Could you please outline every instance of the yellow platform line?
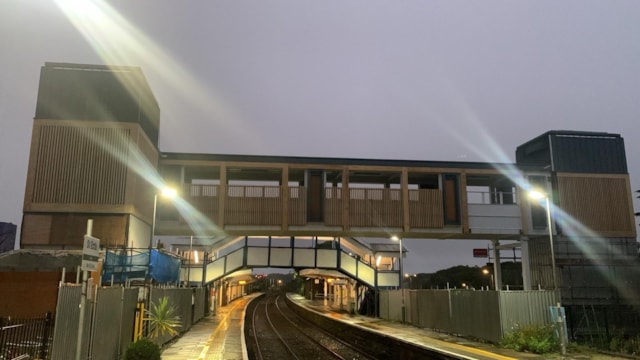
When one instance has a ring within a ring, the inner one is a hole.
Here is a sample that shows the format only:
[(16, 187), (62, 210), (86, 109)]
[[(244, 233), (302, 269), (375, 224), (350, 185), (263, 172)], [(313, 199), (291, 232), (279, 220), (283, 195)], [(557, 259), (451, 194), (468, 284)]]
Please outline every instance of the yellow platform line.
[(519, 360), (515, 358), (498, 354), (488, 351), (475, 348), (453, 343), (448, 342), (436, 339), (432, 339), (433, 342), (440, 343), (444, 347), (451, 347), (460, 350), (473, 353), (477, 355), (481, 355), (495, 359), (504, 360)]
[(227, 313), (216, 327), (210, 336), (202, 350), (198, 358), (199, 359), (205, 359), (211, 344), (217, 335), (220, 330), (227, 324), (227, 320), (231, 315), (236, 308), (240, 305), (240, 302), (234, 302), (233, 306)]

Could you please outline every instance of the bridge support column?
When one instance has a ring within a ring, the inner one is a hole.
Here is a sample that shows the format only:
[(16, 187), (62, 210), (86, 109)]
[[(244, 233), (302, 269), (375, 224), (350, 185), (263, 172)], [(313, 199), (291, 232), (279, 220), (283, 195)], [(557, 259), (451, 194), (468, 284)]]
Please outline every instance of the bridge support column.
[(350, 278), (347, 282), (347, 288), (348, 298), (347, 296), (348, 308), (350, 313), (354, 313), (355, 311), (355, 297), (356, 299), (355, 290), (355, 285), (351, 279)]
[(498, 291), (502, 289), (502, 282), (501, 269), (500, 262), (501, 264), (500, 253), (500, 249), (499, 240), (493, 240), (492, 243), (493, 243), (494, 263), (493, 268), (494, 266), (494, 276), (495, 290)]

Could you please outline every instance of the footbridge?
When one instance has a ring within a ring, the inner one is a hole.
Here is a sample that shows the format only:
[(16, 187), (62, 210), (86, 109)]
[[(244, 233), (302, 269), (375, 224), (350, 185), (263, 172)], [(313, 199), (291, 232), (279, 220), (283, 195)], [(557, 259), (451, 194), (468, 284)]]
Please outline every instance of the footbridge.
[(233, 276), (244, 269), (263, 268), (286, 268), (293, 269), (307, 277), (338, 277), (350, 278), (370, 288), (387, 288), (399, 286), (401, 277), (398, 265), (400, 252), (397, 244), (366, 243), (355, 238), (325, 237), (229, 237), (217, 242), (203, 260), (196, 263), (191, 261), (186, 264), (189, 284), (209, 284), (217, 280)]
[[(547, 255), (556, 252), (556, 239), (591, 237), (636, 237), (628, 175), (624, 164), (610, 161), (573, 161), (571, 149), (586, 145), (595, 154), (602, 148), (623, 146), (619, 137), (604, 133), (550, 131), (518, 147), (514, 163), (461, 162), (282, 156), (160, 153), (157, 168), (163, 184), (178, 189), (178, 197), (168, 201), (157, 194), (153, 213), (141, 213), (129, 222), (129, 246), (143, 247), (158, 236), (208, 238), (216, 240), (199, 248), (199, 257), (207, 256), (207, 262), (200, 272), (192, 270), (188, 281), (207, 284), (242, 268), (269, 267), (330, 270), (345, 274), (368, 286), (395, 286), (401, 277), (399, 267), (387, 268), (379, 264), (376, 249), (367, 249), (359, 239), (382, 239), (390, 246), (398, 247), (389, 238), (488, 240), (492, 242), (494, 264), (500, 262), (500, 249), (510, 246), (521, 248), (524, 289), (531, 289), (533, 284), (543, 288), (556, 288), (556, 268)], [(533, 200), (526, 195), (533, 188), (545, 194), (547, 201)], [(496, 288), (501, 286), (500, 267), (496, 267), (494, 273)], [(579, 263), (573, 257), (557, 260), (564, 265)], [(331, 239), (331, 245), (320, 246), (312, 239)], [(585, 226), (561, 226), (558, 219), (570, 219), (570, 223)], [(268, 243), (256, 246), (251, 243), (256, 237)], [(560, 163), (549, 162), (552, 155), (564, 161)], [(287, 244), (273, 245), (274, 239), (283, 239)], [(346, 250), (347, 244), (362, 251)], [(150, 233), (144, 233), (146, 224), (150, 224)], [(565, 250), (571, 252), (567, 241)]]

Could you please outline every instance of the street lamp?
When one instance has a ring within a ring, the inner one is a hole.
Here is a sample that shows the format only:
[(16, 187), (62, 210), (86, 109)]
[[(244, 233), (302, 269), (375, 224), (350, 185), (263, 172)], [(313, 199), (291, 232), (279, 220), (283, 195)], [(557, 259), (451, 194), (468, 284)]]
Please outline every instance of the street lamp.
[(403, 258), (402, 260), (403, 255), (402, 238), (395, 235), (391, 237), (391, 240), (400, 242), (399, 243), (399, 288), (402, 289), (402, 284), (403, 264)]
[(553, 235), (551, 219), (550, 204), (549, 196), (542, 192), (533, 190), (528, 193), (529, 197), (533, 199), (538, 200), (544, 199), (545, 203), (549, 241), (551, 254), (552, 268), (552, 272), (553, 288), (555, 292), (558, 288), (557, 286), (556, 271), (555, 260), (553, 239)]
[(402, 277), (403, 271), (403, 261), (402, 259), (403, 255), (402, 238), (395, 235), (391, 237), (391, 240), (399, 242), (399, 288), (401, 292), (401, 312), (402, 320), (401, 318), (402, 323), (405, 323), (405, 301), (404, 292), (402, 289), (402, 285), (403, 281)]
[[(547, 225), (549, 236), (552, 266), (552, 276), (554, 293), (557, 293), (558, 288), (557, 285), (555, 261), (552, 226), (551, 220), (550, 203), (549, 196), (541, 191), (529, 191), (529, 197), (536, 200), (544, 199), (545, 203), (547, 219)], [(567, 342), (565, 337), (566, 333), (564, 330), (564, 320), (561, 311), (560, 300), (557, 305), (558, 313), (558, 334), (559, 332), (561, 351), (562, 355), (566, 355), (566, 344)]]
[(483, 275), (488, 276), (490, 280), (489, 283), (490, 283), (489, 288), (489, 290), (494, 287), (493, 285), (493, 281), (494, 281), (490, 271), (488, 268), (483, 268), (482, 271)]

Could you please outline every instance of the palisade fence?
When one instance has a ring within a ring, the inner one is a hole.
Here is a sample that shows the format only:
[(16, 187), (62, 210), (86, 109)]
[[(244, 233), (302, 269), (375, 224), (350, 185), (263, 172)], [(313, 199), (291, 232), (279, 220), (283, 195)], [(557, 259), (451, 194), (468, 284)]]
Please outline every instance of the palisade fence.
[(5, 359), (24, 358), (29, 359), (46, 358), (50, 348), (53, 332), (53, 320), (51, 312), (48, 312), (42, 316), (25, 318), (14, 318), (10, 317), (4, 318), (0, 318), (0, 359)]
[[(101, 287), (93, 290), (93, 296), (89, 296), (86, 303), (85, 310), (83, 337), (82, 359), (103, 360), (118, 360), (123, 358), (127, 347), (134, 340), (134, 330), (136, 318), (140, 316), (137, 306), (140, 300), (145, 301), (145, 288), (139, 287)], [(77, 284), (63, 284), (59, 289), (56, 317), (52, 347), (46, 359), (75, 359), (79, 326), (79, 307), (81, 296), (81, 286)], [(159, 288), (151, 287), (149, 294), (149, 300), (155, 303), (162, 297), (166, 296), (176, 310), (176, 315), (180, 316), (181, 324), (180, 332), (187, 331), (193, 324), (206, 315), (206, 290), (202, 288)], [(171, 340), (170, 336), (164, 336), (152, 340), (161, 345)]]
[(516, 327), (529, 324), (552, 324), (549, 307), (555, 306), (559, 298), (557, 293), (553, 291), (479, 291), (451, 289), (447, 290), (404, 290), (385, 290), (380, 292), (380, 317), (387, 320), (398, 321), (403, 321), (402, 307), (403, 301), (405, 310), (404, 321), (415, 326), (458, 335), (474, 337), (496, 343), (502, 339), (503, 335), (511, 331)]

